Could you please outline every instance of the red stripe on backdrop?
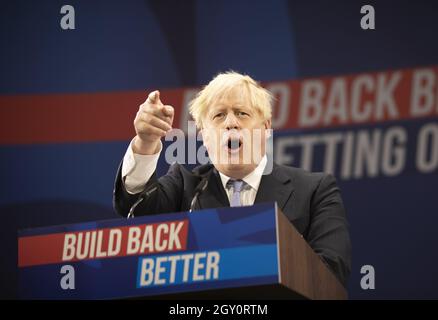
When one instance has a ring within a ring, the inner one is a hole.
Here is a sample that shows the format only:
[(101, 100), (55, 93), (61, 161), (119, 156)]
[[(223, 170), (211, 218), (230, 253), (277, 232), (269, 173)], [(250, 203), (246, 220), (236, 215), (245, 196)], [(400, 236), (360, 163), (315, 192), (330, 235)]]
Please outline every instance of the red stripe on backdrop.
[[(22, 144), (68, 142), (83, 142), (129, 140), (135, 135), (133, 121), (139, 106), (147, 98), (147, 91), (134, 91), (132, 92), (81, 94), (64, 94), (13, 96), (0, 96), (0, 144)], [(182, 97), (182, 90), (166, 90), (166, 104), (180, 104)], [(175, 108), (175, 118), (179, 117), (180, 110)]]
[[(438, 116), (438, 67), (432, 66), (422, 68), (386, 71), (361, 74), (267, 83), (263, 84), (277, 97), (273, 108), (273, 121), (274, 129), (311, 129), (370, 124), (401, 120)], [(130, 92), (83, 94), (12, 96), (0, 96), (0, 144), (11, 144), (69, 142), (117, 141), (132, 139), (134, 135), (133, 120), (140, 104), (146, 99), (148, 91), (132, 91)], [(187, 103), (194, 95), (194, 89), (161, 90), (162, 101), (175, 107), (174, 127), (178, 128), (183, 125), (187, 116)]]

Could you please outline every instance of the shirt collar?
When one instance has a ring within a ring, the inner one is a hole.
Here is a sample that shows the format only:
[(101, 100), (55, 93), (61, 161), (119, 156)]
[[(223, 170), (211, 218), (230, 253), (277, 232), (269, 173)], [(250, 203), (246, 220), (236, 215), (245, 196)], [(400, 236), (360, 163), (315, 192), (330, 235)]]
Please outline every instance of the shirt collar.
[[(256, 168), (250, 173), (242, 179), (242, 180), (250, 186), (257, 191), (261, 181), (265, 167), (267, 163), (267, 158), (266, 154), (265, 154)], [(224, 174), (220, 172), (219, 172), (222, 184), (225, 190), (228, 182), (231, 178)]]

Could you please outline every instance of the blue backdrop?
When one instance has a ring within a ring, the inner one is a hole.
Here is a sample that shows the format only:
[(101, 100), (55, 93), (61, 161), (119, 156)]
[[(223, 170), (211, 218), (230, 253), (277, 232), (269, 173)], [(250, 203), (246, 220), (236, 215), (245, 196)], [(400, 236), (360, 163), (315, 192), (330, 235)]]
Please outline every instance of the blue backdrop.
[[(157, 88), (195, 87), (205, 84), (218, 72), (232, 69), (249, 74), (258, 80), (265, 82), (423, 66), (438, 64), (438, 7), (434, 1), (243, 1), (172, 1), (168, 0), (94, 1), (69, 1), (75, 8), (76, 30), (62, 30), (59, 25), (63, 1), (2, 1), (0, 13), (0, 96), (18, 95), (111, 92)], [(435, 200), (438, 188), (438, 170), (424, 174), (415, 170), (413, 149), (408, 148), (406, 169), (402, 174), (392, 177), (380, 175), (358, 179), (341, 179), (337, 173), (350, 223), (353, 248), (353, 267), (349, 287), (350, 298), (438, 298), (438, 280), (435, 230), (438, 223), (438, 207)], [(17, 229), (111, 218), (116, 217), (111, 204), (114, 175), (129, 141), (121, 141), (27, 144), (5, 144), (0, 146), (2, 188), (0, 195), (2, 257), (0, 263), (0, 297), (15, 298), (17, 293)], [(365, 31), (360, 28), (360, 7), (364, 4), (373, 4), (376, 11), (376, 31)], [(360, 268), (364, 265), (374, 265), (376, 272), (376, 290), (363, 290), (360, 286)], [(437, 123), (436, 115), (433, 119), (399, 122), (408, 132), (408, 144), (416, 139), (417, 129), (427, 123)], [(297, 132), (281, 131), (275, 137), (296, 136)], [(159, 172), (165, 172), (167, 165), (161, 160)], [(119, 120), (131, 123), (135, 114)], [(370, 130), (377, 126), (361, 126)], [(313, 156), (318, 160), (318, 150)]]

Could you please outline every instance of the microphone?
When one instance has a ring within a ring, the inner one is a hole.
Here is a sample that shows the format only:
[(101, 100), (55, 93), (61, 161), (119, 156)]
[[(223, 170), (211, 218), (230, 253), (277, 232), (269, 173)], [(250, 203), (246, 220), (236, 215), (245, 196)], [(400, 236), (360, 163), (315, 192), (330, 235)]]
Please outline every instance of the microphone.
[(191, 202), (190, 208), (189, 212), (191, 213), (193, 211), (196, 204), (201, 193), (204, 192), (208, 185), (208, 176), (205, 176), (197, 186), (195, 189), (195, 194)]
[(127, 216), (127, 219), (134, 217), (134, 211), (139, 204), (147, 198), (158, 189), (157, 183), (156, 182), (151, 185), (151, 186), (141, 193), (139, 197), (136, 202), (132, 205)]

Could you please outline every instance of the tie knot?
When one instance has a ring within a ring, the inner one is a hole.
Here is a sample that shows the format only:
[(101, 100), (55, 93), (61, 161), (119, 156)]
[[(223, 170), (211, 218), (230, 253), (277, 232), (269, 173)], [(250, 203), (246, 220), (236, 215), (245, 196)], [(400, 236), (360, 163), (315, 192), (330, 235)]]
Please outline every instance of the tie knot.
[(233, 180), (235, 179), (230, 179), (227, 184), (230, 188), (232, 186), (234, 190), (232, 191), (236, 192), (240, 192), (243, 188), (246, 183), (242, 180), (241, 179)]

